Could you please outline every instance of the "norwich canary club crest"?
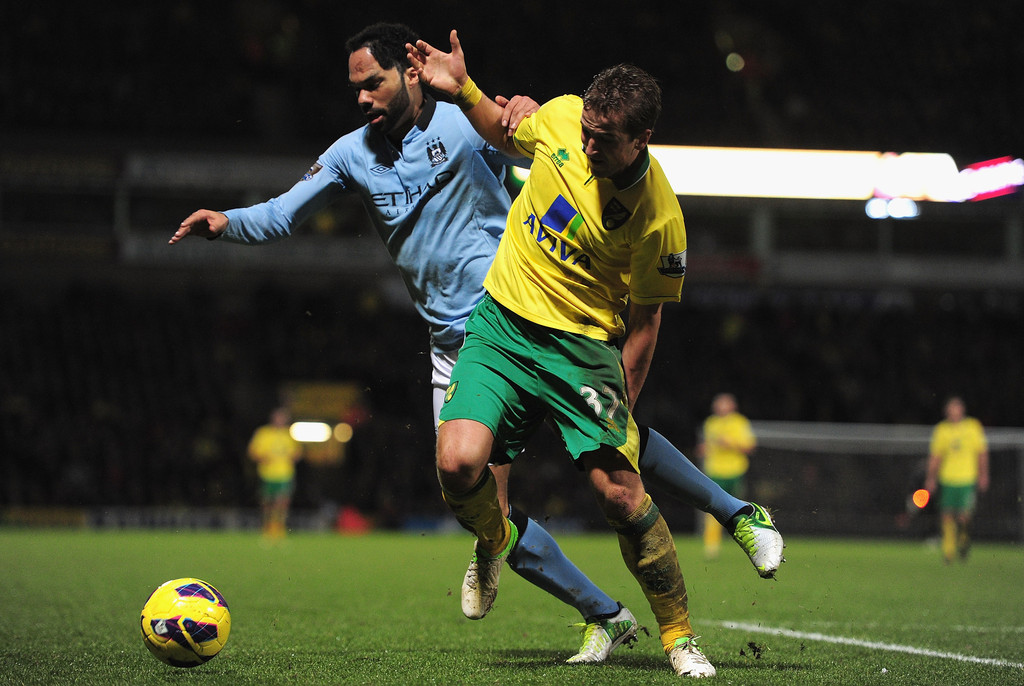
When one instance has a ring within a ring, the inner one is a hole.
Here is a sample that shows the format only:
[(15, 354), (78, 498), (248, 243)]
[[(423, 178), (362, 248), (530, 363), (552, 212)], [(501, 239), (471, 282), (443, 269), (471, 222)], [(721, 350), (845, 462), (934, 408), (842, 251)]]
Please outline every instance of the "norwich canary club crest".
[(448, 386), (444, 399), (445, 404), (450, 401), (457, 389), (458, 381), (457, 381)]
[(613, 231), (624, 225), (631, 215), (630, 211), (618, 200), (613, 197), (606, 205), (602, 212), (602, 225), (606, 230)]

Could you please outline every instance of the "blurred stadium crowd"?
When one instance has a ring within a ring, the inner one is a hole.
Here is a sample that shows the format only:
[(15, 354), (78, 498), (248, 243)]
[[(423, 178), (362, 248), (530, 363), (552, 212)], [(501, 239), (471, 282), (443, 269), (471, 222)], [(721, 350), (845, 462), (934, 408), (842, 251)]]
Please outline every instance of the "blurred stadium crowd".
[[(277, 401), (283, 380), (352, 380), (363, 387), (370, 420), (358, 427), (344, 463), (329, 477), (301, 481), (297, 506), (315, 506), (324, 501), (353, 505), (395, 526), (408, 514), (440, 512), (434, 473), (425, 331), (412, 311), (385, 307), (375, 296), (343, 283), (319, 293), (298, 293), (282, 281), (268, 281), (256, 288), (212, 294), (185, 286), (172, 294), (78, 284), (29, 296), (8, 290), (0, 298), (0, 342), (3, 395), (0, 399), (0, 431), (4, 445), (1, 502), (6, 505), (252, 505), (256, 484), (245, 458), (245, 443)], [(987, 425), (1023, 426), (1024, 416), (1017, 385), (1005, 380), (1023, 378), (1024, 298), (1019, 294), (908, 294), (734, 291), (694, 286), (681, 303), (667, 308), (654, 366), (637, 414), (689, 452), (714, 392), (728, 388), (737, 394), (748, 417), (767, 420), (934, 423), (946, 393), (963, 392), (973, 413)]]
[[(0, 10), (0, 131), (118, 135), (192, 146), (199, 140), (219, 145), (293, 146), (297, 140), (313, 141), (318, 152), (341, 133), (363, 124), (347, 87), (344, 40), (370, 22), (405, 21), (434, 44), (444, 45), (450, 28), (458, 28), (478, 82), (493, 93), (531, 93), (539, 102), (564, 92), (580, 92), (598, 69), (620, 61), (635, 62), (660, 78), (664, 84), (664, 110), (656, 142), (675, 144), (932, 151), (995, 156), (1021, 142), (1016, 113), (1004, 103), (1016, 93), (1024, 55), (1014, 3), (966, 3), (944, 0), (926, 4), (869, 0), (853, 8), (827, 3), (710, 1), (685, 3), (657, 0), (628, 7), (558, 3), (525, 0), (506, 6), (498, 19), (469, 1), (437, 0), (428, 7), (408, 0), (362, 4), (311, 0), (252, 0), (216, 3), (167, 0), (153, 3), (112, 2), (90, 7), (47, 3), (6, 3)], [(730, 72), (725, 58), (736, 54), (744, 68)]]
[[(404, 20), (438, 45), (457, 27), (479, 83), (492, 93), (529, 93), (539, 100), (583, 88), (598, 68), (620, 61), (633, 61), (660, 77), (666, 94), (656, 142), (673, 144), (948, 152), (976, 159), (1022, 152), (1020, 114), (1003, 101), (1018, 91), (1024, 50), (1014, 3), (859, 3), (855, 9), (823, 3), (647, 2), (610, 15), (537, 0), (519, 2), (502, 22), (473, 3), (439, 0), (424, 11), (421, 3), (252, 0), (222, 3), (174, 0), (156, 3), (107, 3), (61, 8), (45, 4), (6, 3), (0, 11), (0, 150), (32, 147), (263, 151), (314, 156), (341, 134), (363, 124), (346, 83), (345, 38), (373, 20)], [(372, 419), (357, 429), (345, 462), (328, 476), (300, 472), (297, 507), (348, 503), (394, 527), (410, 512), (443, 514), (434, 475), (425, 330), (410, 310), (387, 305), (374, 290), (343, 280), (319, 290), (297, 289), (280, 275), (210, 293), (190, 286), (184, 275), (175, 289), (138, 288), (136, 272), (114, 286), (71, 280), (49, 287), (0, 279), (0, 506), (195, 505), (255, 506), (255, 480), (245, 460), (245, 442), (277, 402), (280, 383), (298, 379), (352, 380), (362, 385)], [(1019, 380), (1024, 377), (1024, 293), (1011, 292), (763, 290), (687, 282), (682, 304), (667, 308), (654, 366), (637, 414), (689, 451), (713, 393), (731, 389), (750, 418), (806, 421), (934, 423), (946, 393), (963, 393), (970, 412), (988, 425), (1024, 426)], [(744, 68), (733, 73), (724, 65), (729, 54), (742, 55)], [(167, 236), (192, 206), (166, 218)]]

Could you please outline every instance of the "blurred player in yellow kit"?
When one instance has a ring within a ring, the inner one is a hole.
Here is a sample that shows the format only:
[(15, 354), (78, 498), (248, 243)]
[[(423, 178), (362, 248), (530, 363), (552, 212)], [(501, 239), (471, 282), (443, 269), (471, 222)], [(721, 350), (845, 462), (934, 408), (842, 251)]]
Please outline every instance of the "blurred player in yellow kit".
[(248, 455), (257, 465), (257, 470), (261, 483), (260, 491), (263, 522), (263, 534), (269, 538), (283, 538), (286, 532), (286, 523), (292, 495), (294, 491), (295, 463), (302, 458), (302, 446), (289, 434), (290, 414), (286, 408), (277, 408), (271, 414), (269, 423), (256, 429), (248, 445)]
[(925, 489), (934, 493), (937, 483), (941, 487), (940, 504), (943, 558), (948, 565), (957, 553), (965, 560), (970, 548), (969, 525), (975, 508), (977, 491), (986, 492), (989, 485), (989, 465), (987, 439), (981, 424), (976, 418), (967, 416), (964, 401), (959, 397), (950, 397), (945, 406), (945, 419), (935, 426), (931, 439)]
[[(703, 471), (726, 492), (739, 499), (745, 490), (744, 477), (749, 467), (749, 455), (756, 446), (756, 439), (748, 419), (739, 412), (735, 397), (729, 393), (720, 393), (714, 397), (712, 404), (712, 415), (705, 420), (703, 427), (703, 439), (698, 448), (698, 454), (704, 458)], [(705, 557), (715, 559), (719, 554), (723, 528), (713, 516), (705, 515), (704, 536)]]

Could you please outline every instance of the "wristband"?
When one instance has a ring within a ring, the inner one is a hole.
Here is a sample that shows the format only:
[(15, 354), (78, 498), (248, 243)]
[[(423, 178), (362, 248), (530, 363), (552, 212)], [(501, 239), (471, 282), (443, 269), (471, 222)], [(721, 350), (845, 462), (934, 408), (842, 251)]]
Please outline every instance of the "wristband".
[(454, 102), (464, 111), (471, 109), (483, 99), (483, 93), (476, 85), (473, 80), (467, 77), (467, 80), (452, 97)]

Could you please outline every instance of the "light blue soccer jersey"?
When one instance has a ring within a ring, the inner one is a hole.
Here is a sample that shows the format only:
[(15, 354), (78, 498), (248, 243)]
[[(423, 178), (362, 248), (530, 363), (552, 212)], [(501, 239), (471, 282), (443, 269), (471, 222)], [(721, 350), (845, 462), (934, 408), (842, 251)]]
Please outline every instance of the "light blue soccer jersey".
[(505, 224), (510, 198), (503, 184), (505, 166), (516, 162), (485, 143), (456, 106), (427, 97), (421, 114), (398, 150), (387, 138), (367, 125), (342, 137), (320, 156), (316, 164), (290, 190), (271, 200), (247, 208), (228, 210), (229, 226), (222, 236), (227, 241), (249, 244), (269, 242), (290, 236), (293, 228), (346, 192), (357, 192), (402, 276), (419, 314), (428, 323), (432, 349), (441, 353), (456, 350), (463, 344), (465, 320), (484, 293), (482, 283), (492, 261)]

